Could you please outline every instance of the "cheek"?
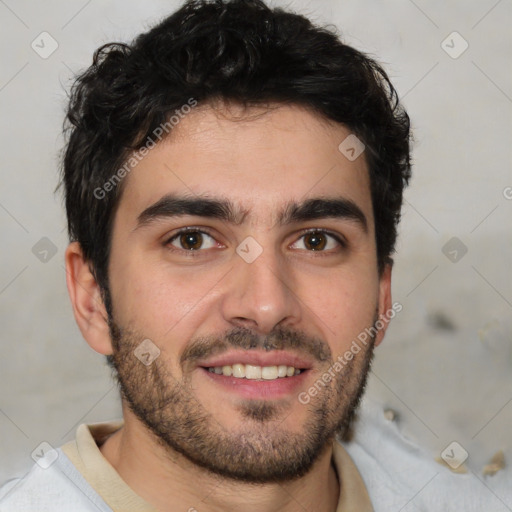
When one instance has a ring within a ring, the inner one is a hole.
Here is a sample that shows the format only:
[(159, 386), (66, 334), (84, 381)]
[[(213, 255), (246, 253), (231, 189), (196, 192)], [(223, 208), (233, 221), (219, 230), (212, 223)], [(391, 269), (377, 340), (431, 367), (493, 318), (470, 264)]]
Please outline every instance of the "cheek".
[(336, 274), (332, 273), (323, 280), (315, 279), (315, 293), (309, 293), (308, 299), (304, 301), (310, 308), (313, 314), (310, 319), (316, 323), (323, 332), (324, 338), (328, 340), (334, 357), (344, 352), (358, 336), (362, 332), (373, 324), (378, 301), (378, 282), (376, 274), (370, 273), (365, 275), (348, 271), (341, 271)]
[(197, 318), (202, 317), (215, 295), (215, 285), (222, 279), (223, 273), (221, 269), (213, 268), (200, 270), (196, 267), (176, 269), (161, 261), (154, 264), (147, 259), (139, 262), (134, 261), (118, 267), (112, 279), (113, 301), (115, 305), (116, 320), (122, 325), (128, 325), (156, 339), (165, 339), (173, 337), (173, 332), (180, 332), (180, 339), (187, 340), (186, 331), (188, 325), (193, 331), (193, 325), (198, 322)]

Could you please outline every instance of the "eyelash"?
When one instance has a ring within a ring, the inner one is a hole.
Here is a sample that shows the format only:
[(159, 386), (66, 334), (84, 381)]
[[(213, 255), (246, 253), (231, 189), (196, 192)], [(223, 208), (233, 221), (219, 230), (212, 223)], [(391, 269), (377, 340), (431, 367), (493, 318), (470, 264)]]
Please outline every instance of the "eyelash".
[[(182, 235), (191, 232), (205, 234), (215, 240), (215, 238), (207, 229), (195, 227), (191, 227), (183, 228), (174, 234), (164, 242), (164, 246), (169, 248), (173, 252), (185, 253), (188, 257), (200, 257), (206, 251), (203, 249), (193, 250), (179, 249), (172, 246), (171, 243)], [(346, 240), (338, 234), (336, 234), (324, 229), (313, 228), (309, 228), (300, 232), (300, 235), (297, 239), (297, 241), (308, 234), (315, 233), (326, 235), (334, 239), (339, 245), (342, 250), (348, 247)], [(325, 256), (331, 254), (331, 250), (327, 251), (315, 251), (311, 250), (306, 252), (316, 253), (317, 256)]]
[(348, 245), (345, 239), (340, 235), (332, 232), (328, 230), (316, 228), (307, 228), (307, 229), (300, 231), (299, 235), (294, 244), (298, 241), (304, 237), (309, 234), (321, 234), (330, 237), (336, 241), (339, 246), (338, 248), (334, 249), (316, 251), (310, 250), (304, 250), (308, 253), (313, 253), (317, 257), (323, 257), (335, 254), (339, 254), (340, 251), (347, 249)]

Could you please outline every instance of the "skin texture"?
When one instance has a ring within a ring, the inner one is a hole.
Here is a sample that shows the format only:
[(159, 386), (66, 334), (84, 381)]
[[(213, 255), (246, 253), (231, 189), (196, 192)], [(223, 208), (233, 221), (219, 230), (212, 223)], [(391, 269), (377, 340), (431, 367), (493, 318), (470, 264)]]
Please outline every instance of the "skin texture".
[[(114, 219), (109, 275), (113, 314), (109, 322), (99, 289), (76, 243), (70, 244), (66, 254), (68, 286), (77, 322), (90, 347), (102, 354), (113, 354), (123, 396), (124, 427), (105, 442), (101, 452), (131, 487), (159, 510), (236, 510), (297, 510), (297, 501), (309, 510), (335, 510), (339, 494), (338, 480), (331, 463), (333, 435), (346, 429), (363, 389), (374, 345), (370, 344), (359, 353), (304, 406), (297, 395), (309, 389), (350, 346), (353, 340), (391, 307), (389, 265), (380, 276), (377, 269), (374, 223), (368, 173), (364, 155), (351, 162), (337, 148), (351, 131), (299, 106), (243, 107), (221, 103), (198, 106), (179, 123), (170, 137), (156, 146), (125, 179), (122, 196)], [(233, 351), (237, 354), (291, 354), (302, 358), (307, 369), (291, 392), (249, 398), (234, 388), (219, 384), (200, 364)], [(138, 225), (138, 215), (166, 195), (228, 199), (246, 213), (239, 223), (198, 216), (161, 217)], [(366, 218), (366, 227), (352, 218), (322, 218), (279, 225), (279, 214), (290, 201), (300, 202), (315, 198), (343, 198), (357, 205)], [(133, 353), (145, 338), (161, 351), (158, 357), (147, 367)], [(249, 237), (255, 240), (263, 252), (249, 264), (235, 250)], [(175, 234), (187, 226), (208, 234), (180, 237)], [(325, 230), (344, 241), (344, 247), (331, 236), (317, 233)], [(193, 242), (198, 250), (186, 250), (182, 243)], [(386, 328), (377, 333), (374, 343), (380, 344)], [(304, 230), (317, 230), (316, 234), (304, 234)]]

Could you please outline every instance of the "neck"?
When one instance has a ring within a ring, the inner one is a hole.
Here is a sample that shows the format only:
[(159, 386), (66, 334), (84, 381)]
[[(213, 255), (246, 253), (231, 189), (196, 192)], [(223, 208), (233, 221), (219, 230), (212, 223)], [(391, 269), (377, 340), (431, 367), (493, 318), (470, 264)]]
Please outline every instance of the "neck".
[(299, 509), (332, 512), (336, 510), (340, 492), (338, 478), (332, 462), (332, 444), (326, 448), (306, 475), (294, 481), (282, 483), (256, 484), (244, 483), (219, 477), (197, 466), (181, 455), (162, 446), (148, 430), (130, 412), (125, 410), (125, 423), (123, 427), (107, 439), (100, 449), (103, 455), (116, 470), (121, 477), (136, 493), (161, 512), (181, 511), (224, 512), (243, 510), (249, 512), (268, 512), (278, 510), (282, 512), (294, 512)]

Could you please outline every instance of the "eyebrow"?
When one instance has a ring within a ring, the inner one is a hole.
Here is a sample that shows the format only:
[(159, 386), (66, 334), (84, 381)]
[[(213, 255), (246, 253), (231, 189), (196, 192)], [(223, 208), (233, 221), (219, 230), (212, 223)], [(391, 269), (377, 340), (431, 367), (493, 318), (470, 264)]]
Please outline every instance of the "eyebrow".
[(362, 210), (351, 200), (344, 198), (316, 198), (309, 199), (301, 203), (290, 202), (282, 213), (278, 217), (278, 224), (284, 225), (296, 222), (328, 218), (353, 221), (359, 224), (366, 234), (368, 230), (368, 222), (366, 217)]
[[(250, 212), (237, 206), (229, 200), (212, 198), (179, 196), (168, 194), (141, 212), (138, 216), (136, 229), (149, 225), (159, 220), (187, 215), (216, 219), (236, 225), (243, 224)], [(300, 202), (290, 201), (278, 215), (277, 224), (281, 226), (297, 222), (330, 218), (356, 222), (366, 234), (368, 230), (368, 222), (364, 213), (352, 200), (340, 197), (333, 198), (313, 198)]]

